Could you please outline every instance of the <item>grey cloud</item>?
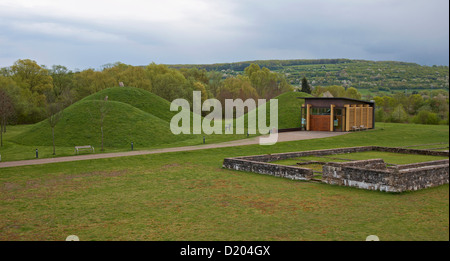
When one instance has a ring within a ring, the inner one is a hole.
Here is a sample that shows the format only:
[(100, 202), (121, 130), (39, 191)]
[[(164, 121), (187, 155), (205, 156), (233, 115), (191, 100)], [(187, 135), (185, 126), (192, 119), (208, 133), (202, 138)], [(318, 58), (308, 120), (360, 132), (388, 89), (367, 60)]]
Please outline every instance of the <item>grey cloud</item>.
[(141, 21), (129, 18), (90, 21), (77, 18), (31, 13), (0, 12), (0, 49), (8, 48), (8, 53), (0, 51), (0, 67), (11, 65), (12, 57), (23, 58), (37, 57), (38, 63), (60, 64), (82, 68), (99, 66), (106, 63), (120, 61), (126, 63), (140, 65), (152, 62), (163, 63), (217, 63), (260, 59), (339, 58), (406, 61), (429, 65), (448, 65), (449, 44), (448, 7), (448, 0), (375, 0), (359, 1), (353, 0), (339, 1), (335, 0), (273, 1), (213, 1), (213, 8), (203, 15), (199, 12), (185, 15), (188, 20), (159, 22), (151, 20)]

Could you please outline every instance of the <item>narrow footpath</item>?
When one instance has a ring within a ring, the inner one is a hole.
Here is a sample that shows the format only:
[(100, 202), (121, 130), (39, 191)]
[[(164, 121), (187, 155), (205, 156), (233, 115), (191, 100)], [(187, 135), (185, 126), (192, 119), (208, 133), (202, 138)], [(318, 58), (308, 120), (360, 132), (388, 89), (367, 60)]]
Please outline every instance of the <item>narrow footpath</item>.
[[(72, 156), (52, 158), (48, 158), (16, 161), (0, 162), (0, 168), (35, 165), (64, 162), (110, 158), (142, 155), (163, 153), (185, 151), (190, 151), (217, 148), (250, 145), (259, 144), (259, 137), (252, 138), (225, 142), (221, 143), (190, 146), (166, 148), (150, 150), (134, 151), (111, 153), (92, 154)], [(278, 134), (278, 142), (282, 142), (291, 141), (311, 139), (330, 137), (347, 134), (344, 132), (325, 132), (319, 131), (298, 131), (294, 132), (286, 132)], [(267, 137), (266, 135), (261, 137)]]

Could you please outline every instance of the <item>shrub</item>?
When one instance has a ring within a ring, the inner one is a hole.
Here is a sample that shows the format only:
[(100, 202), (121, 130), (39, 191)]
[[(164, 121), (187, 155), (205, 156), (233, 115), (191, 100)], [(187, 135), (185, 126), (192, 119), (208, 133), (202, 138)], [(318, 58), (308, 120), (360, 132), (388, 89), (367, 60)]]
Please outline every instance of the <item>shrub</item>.
[(377, 108), (375, 111), (375, 121), (378, 122), (384, 122), (386, 119), (386, 114), (382, 108)]
[(413, 117), (413, 122), (417, 124), (431, 124), (436, 125), (440, 123), (440, 120), (437, 114), (435, 113), (424, 110), (421, 110), (417, 115)]

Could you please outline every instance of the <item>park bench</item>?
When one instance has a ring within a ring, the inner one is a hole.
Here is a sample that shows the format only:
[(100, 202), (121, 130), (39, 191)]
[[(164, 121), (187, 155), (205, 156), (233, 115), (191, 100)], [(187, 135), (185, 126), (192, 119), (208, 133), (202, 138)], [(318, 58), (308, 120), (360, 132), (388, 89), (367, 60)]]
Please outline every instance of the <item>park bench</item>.
[(359, 125), (361, 126), (354, 126), (352, 127), (352, 131), (360, 131), (365, 130), (368, 128), (364, 125)]
[(77, 155), (79, 151), (80, 150), (92, 150), (93, 153), (94, 151), (94, 147), (90, 145), (85, 145), (87, 146), (75, 146), (75, 150)]

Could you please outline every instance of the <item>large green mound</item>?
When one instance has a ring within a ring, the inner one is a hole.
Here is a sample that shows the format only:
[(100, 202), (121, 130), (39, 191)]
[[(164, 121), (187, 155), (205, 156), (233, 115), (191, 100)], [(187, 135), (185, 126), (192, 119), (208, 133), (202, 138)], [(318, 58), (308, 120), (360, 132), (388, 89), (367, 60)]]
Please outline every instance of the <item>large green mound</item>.
[[(104, 122), (104, 146), (115, 148), (129, 146), (131, 142), (140, 147), (149, 147), (161, 144), (168, 144), (191, 138), (189, 135), (173, 135), (170, 129), (170, 119), (175, 112), (170, 112), (170, 103), (161, 98), (133, 88), (111, 88), (88, 97), (72, 105), (65, 109), (63, 117), (55, 128), (55, 142), (57, 146), (91, 145), (98, 148), (101, 144), (100, 106), (105, 95), (108, 95), (107, 112)], [(16, 137), (16, 142), (20, 144), (42, 146), (52, 146), (51, 129), (47, 119), (36, 124), (28, 131)]]
[(131, 87), (114, 87), (105, 89), (89, 96), (82, 100), (104, 100), (105, 96), (108, 96), (108, 101), (115, 101), (125, 103), (137, 108), (143, 111), (153, 115), (163, 120), (170, 122), (171, 119), (177, 112), (170, 111), (170, 102), (152, 93), (142, 89)]
[[(140, 147), (151, 147), (163, 144), (169, 144), (193, 138), (196, 135), (173, 135), (170, 129), (170, 120), (178, 111), (170, 112), (170, 103), (166, 100), (147, 91), (129, 87), (113, 87), (91, 95), (65, 109), (62, 118), (55, 128), (55, 142), (57, 146), (66, 146), (89, 145), (99, 148), (101, 143), (100, 107), (104, 100), (105, 96), (108, 96), (106, 117), (104, 121), (104, 147), (119, 148), (130, 146), (131, 142)], [(289, 92), (276, 97), (278, 101), (278, 124), (280, 129), (289, 128), (295, 128), (300, 126), (300, 108), (303, 101), (296, 97), (306, 97), (311, 95), (298, 92)], [(16, 136), (15, 142), (23, 145), (52, 146), (52, 133), (47, 119), (32, 126), (28, 131)], [(266, 110), (267, 123), (269, 123), (270, 110)], [(254, 110), (265, 109), (267, 103)], [(247, 123), (248, 114), (245, 114), (245, 122)]]

